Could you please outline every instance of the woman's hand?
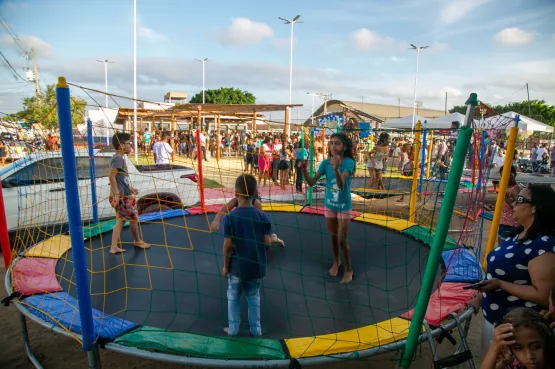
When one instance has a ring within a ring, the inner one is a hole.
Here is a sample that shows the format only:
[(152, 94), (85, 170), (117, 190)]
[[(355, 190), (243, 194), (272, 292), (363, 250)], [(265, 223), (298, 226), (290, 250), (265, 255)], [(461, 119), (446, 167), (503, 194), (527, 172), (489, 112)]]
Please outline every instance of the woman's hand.
[(218, 230), (220, 226), (220, 222), (215, 220), (211, 222), (210, 227), (211, 231), (214, 232), (218, 231)]
[(490, 279), (481, 281), (479, 285), (477, 286), (476, 290), (480, 292), (489, 292), (501, 289), (501, 282), (499, 279), (494, 278)]

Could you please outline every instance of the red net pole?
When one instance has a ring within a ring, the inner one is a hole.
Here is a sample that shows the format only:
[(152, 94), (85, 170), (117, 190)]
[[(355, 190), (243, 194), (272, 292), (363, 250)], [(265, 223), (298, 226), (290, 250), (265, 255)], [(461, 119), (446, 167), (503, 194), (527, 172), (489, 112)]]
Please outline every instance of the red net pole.
[(203, 159), (202, 155), (202, 151), (200, 135), (200, 127), (201, 123), (199, 119), (196, 133), (197, 153), (197, 160), (199, 179), (199, 185), (200, 203), (201, 209), (205, 210), (205, 201), (203, 173), (202, 160)]
[(0, 214), (3, 215), (0, 219), (0, 243), (4, 261), (4, 263), (7, 270), (11, 262), (11, 251), (7, 223), (7, 218), (4, 205), (2, 185), (0, 180)]

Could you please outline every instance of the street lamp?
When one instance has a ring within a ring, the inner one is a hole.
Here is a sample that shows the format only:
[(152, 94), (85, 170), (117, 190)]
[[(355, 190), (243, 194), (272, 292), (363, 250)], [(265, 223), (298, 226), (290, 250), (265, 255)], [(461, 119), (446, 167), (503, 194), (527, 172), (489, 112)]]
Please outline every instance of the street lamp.
[[(99, 62), (104, 63), (105, 81), (105, 108), (108, 108), (108, 64), (111, 64), (116, 63), (105, 59), (107, 60), (97, 60), (97, 62)], [(106, 144), (109, 145), (109, 130), (108, 121), (106, 118), (106, 128), (105, 126), (106, 132)]]
[(414, 86), (413, 107), (412, 128), (413, 132), (414, 130), (415, 125), (416, 105), (416, 98), (417, 80), (418, 76), (419, 58), (420, 50), (422, 50), (427, 48), (430, 46), (415, 46), (414, 44), (410, 44), (411, 48), (412, 49), (417, 50), (416, 67), (415, 79)]
[(307, 92), (307, 95), (312, 96), (312, 102), (311, 119), (311, 125), (314, 125), (314, 99), (316, 96), (320, 96), (319, 97), (323, 94), (319, 93), (313, 93)]
[(97, 60), (97, 62), (104, 63), (105, 81), (105, 94), (106, 92), (105, 101), (105, 107), (108, 108), (108, 64), (112, 64), (116, 62), (110, 61), (106, 59), (107, 60)]
[(205, 64), (209, 59), (207, 58), (203, 58), (205, 59), (194, 59), (202, 63), (202, 104), (205, 104)]
[[(300, 15), (296, 15), (292, 20), (290, 20), (280, 17), (277, 18), (281, 20), (286, 24), (290, 24), (291, 26), (290, 39), (290, 61), (289, 82), (289, 104), (293, 103), (292, 102), (292, 73), (293, 51), (293, 42), (294, 24), (297, 23), (303, 23), (298, 21), (300, 17)], [(289, 136), (289, 130), (288, 132), (289, 127), (287, 125), (285, 134)]]

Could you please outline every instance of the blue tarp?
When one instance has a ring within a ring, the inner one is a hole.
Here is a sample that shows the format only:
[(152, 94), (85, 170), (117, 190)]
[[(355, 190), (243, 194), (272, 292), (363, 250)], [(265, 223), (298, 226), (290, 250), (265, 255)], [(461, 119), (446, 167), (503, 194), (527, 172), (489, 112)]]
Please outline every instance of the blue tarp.
[(447, 270), (445, 275), (444, 282), (464, 282), (471, 283), (480, 281), (482, 276), (482, 270), (473, 253), (466, 249), (462, 248), (442, 252), (442, 257)]
[[(57, 292), (59, 293), (34, 295), (23, 299), (23, 300), (30, 312), (42, 320), (70, 330), (81, 335), (81, 324), (77, 300), (65, 292)], [(93, 329), (95, 339), (111, 340), (128, 331), (136, 327), (136, 324), (122, 319), (105, 314), (92, 308), (94, 331)]]
[(160, 212), (156, 212), (143, 214), (139, 216), (139, 220), (142, 221), (151, 221), (155, 220), (166, 219), (181, 216), (189, 215), (189, 213), (184, 209), (173, 209), (171, 210), (164, 210)]

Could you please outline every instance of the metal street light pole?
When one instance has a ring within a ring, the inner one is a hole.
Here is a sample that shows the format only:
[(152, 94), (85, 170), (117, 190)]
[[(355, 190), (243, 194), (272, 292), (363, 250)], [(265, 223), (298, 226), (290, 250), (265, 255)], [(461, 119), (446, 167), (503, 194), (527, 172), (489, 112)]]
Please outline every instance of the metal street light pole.
[[(292, 74), (293, 52), (293, 46), (294, 24), (297, 23), (303, 23), (298, 21), (300, 17), (300, 15), (296, 15), (292, 20), (290, 20), (280, 17), (277, 18), (281, 20), (286, 24), (290, 24), (291, 26), (290, 39), (290, 60), (289, 81), (289, 104), (293, 103), (292, 102)], [(289, 136), (289, 131), (288, 131), (284, 133)], [(287, 128), (289, 129), (288, 125)]]
[[(202, 63), (202, 104), (205, 104), (205, 64), (208, 60), (208, 58), (203, 58), (205, 59), (194, 59), (196, 60)], [(202, 119), (202, 127), (197, 127), (202, 130), (202, 129), (205, 125), (205, 118), (203, 114)], [(200, 122), (197, 123), (200, 125)]]
[(196, 60), (200, 62), (201, 62), (202, 66), (202, 103), (205, 104), (205, 63), (210, 59), (206, 58), (203, 58), (205, 59), (194, 59)]
[[(111, 64), (116, 63), (105, 59), (107, 60), (97, 60), (97, 62), (99, 62), (104, 63), (105, 79), (105, 108), (108, 108), (108, 64)], [(107, 119), (105, 119), (106, 140), (106, 144), (109, 145), (109, 123)]]
[(430, 46), (416, 46), (413, 44), (411, 44), (411, 49), (417, 50), (416, 66), (415, 79), (414, 86), (413, 107), (412, 128), (413, 132), (414, 130), (415, 125), (416, 105), (416, 98), (417, 82), (418, 76), (419, 58), (420, 50), (428, 48)]
[(133, 144), (135, 156), (135, 161), (138, 165), (138, 146), (137, 123), (137, 5), (136, 0), (134, 0), (134, 18), (133, 41), (133, 73), (134, 99), (133, 104), (134, 108), (133, 123)]
[(97, 60), (97, 62), (99, 62), (104, 63), (105, 75), (105, 94), (106, 92), (105, 101), (105, 107), (108, 108), (108, 64), (112, 64), (116, 62), (110, 61), (106, 59), (107, 60)]
[(312, 102), (311, 119), (311, 124), (313, 127), (314, 123), (314, 98), (317, 96), (321, 96), (321, 93), (313, 93), (307, 92), (307, 95), (312, 96)]

